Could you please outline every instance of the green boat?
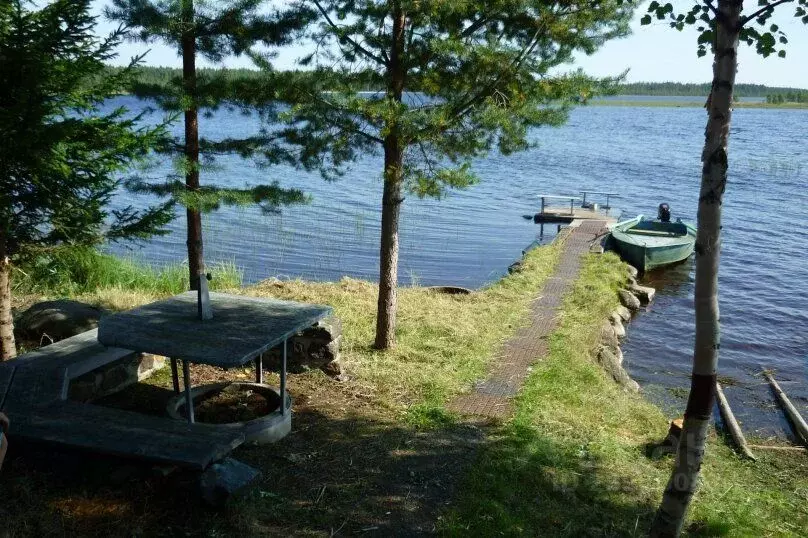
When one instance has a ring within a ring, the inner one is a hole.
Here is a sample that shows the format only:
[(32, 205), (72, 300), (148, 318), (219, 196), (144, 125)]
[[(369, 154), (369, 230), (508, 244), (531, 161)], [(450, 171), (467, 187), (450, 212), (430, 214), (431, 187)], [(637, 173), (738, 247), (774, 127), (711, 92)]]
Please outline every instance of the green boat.
[(696, 238), (696, 227), (679, 221), (672, 222), (647, 218), (640, 215), (632, 219), (617, 223), (610, 229), (614, 247), (624, 260), (644, 272), (652, 269), (686, 260), (693, 252)]

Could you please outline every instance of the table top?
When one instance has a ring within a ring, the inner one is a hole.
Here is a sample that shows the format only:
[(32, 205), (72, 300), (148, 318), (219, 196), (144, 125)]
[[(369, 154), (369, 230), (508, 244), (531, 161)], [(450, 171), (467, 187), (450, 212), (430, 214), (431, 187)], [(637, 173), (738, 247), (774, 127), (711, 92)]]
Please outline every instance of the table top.
[(214, 316), (212, 320), (199, 320), (197, 312), (197, 292), (191, 291), (124, 312), (102, 317), (99, 322), (98, 339), (101, 344), (198, 363), (228, 368), (240, 366), (281, 343), (287, 338), (312, 325), (332, 312), (331, 307), (265, 298), (259, 298), (210, 292), (210, 301)]

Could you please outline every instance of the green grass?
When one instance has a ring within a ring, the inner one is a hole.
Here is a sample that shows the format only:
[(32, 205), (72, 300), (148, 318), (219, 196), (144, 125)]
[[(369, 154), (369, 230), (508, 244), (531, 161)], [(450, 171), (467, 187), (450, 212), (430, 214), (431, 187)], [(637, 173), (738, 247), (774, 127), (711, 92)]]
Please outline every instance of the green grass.
[(270, 281), (245, 289), (243, 293), (331, 305), (343, 325), (342, 360), (358, 390), (372, 398), (378, 405), (403, 414), (408, 422), (424, 427), (444, 424), (451, 419), (443, 409), (448, 399), (469, 387), (474, 380), (484, 375), (495, 349), (521, 325), (525, 323), (529, 305), (557, 264), (560, 253), (560, 244), (532, 250), (524, 259), (524, 271), (509, 276), (480, 291), (467, 295), (448, 295), (420, 287), (400, 287), (398, 293), (396, 348), (385, 353), (372, 349), (375, 327), (375, 313), (378, 289), (375, 284), (346, 278), (336, 283), (318, 283), (299, 281)]
[[(598, 342), (600, 321), (617, 305), (614, 289), (619, 285), (623, 267), (612, 254), (588, 258), (572, 294), (564, 302), (561, 325), (551, 337), (549, 357), (536, 366), (518, 398), (515, 417), (497, 430), (467, 478), (457, 506), (444, 518), (443, 531), (449, 535), (620, 536), (645, 535), (670, 472), (671, 458), (656, 461), (646, 457), (646, 446), (665, 438), (668, 418), (641, 396), (625, 393), (591, 360), (592, 352)], [(759, 463), (742, 462), (716, 435), (711, 437), (703, 470), (703, 482), (695, 499), (688, 534), (702, 535), (753, 536), (799, 536), (808, 525), (808, 460), (802, 455), (788, 457), (762, 453)]]
[[(159, 268), (150, 266), (133, 257), (125, 258), (103, 253), (91, 248), (58, 248), (43, 254), (21, 267), (15, 267), (12, 276), (12, 294), (18, 297), (51, 298), (72, 297), (116, 309), (127, 308), (159, 296), (173, 295), (187, 290), (189, 277), (186, 264), (176, 264)], [(241, 287), (243, 273), (231, 262), (215, 262), (209, 268), (214, 277), (211, 283), (211, 289), (229, 289)]]
[[(97, 493), (80, 484), (73, 489), (31, 471), (16, 477), (8, 498), (27, 494), (25, 503), (10, 503), (9, 527), (34, 528), (40, 524), (81, 534), (109, 535), (110, 529), (143, 528), (151, 532), (161, 528), (213, 529), (223, 534), (322, 533), (346, 523), (354, 534), (389, 513), (388, 480), (422, 488), (420, 474), (442, 469), (435, 478), (453, 483), (453, 476), (444, 476), (449, 461), (422, 468), (422, 460), (441, 457), (452, 444), (438, 444), (459, 429), (444, 405), (485, 375), (500, 344), (528, 320), (529, 305), (558, 264), (561, 244), (533, 249), (526, 257), (522, 271), (470, 295), (448, 295), (418, 287), (399, 288), (397, 347), (385, 353), (372, 349), (377, 285), (347, 278), (337, 282), (269, 281), (241, 289), (239, 293), (329, 304), (343, 324), (342, 361), (351, 379), (337, 384), (318, 371), (294, 375), (291, 385), (309, 414), (296, 418), (300, 430), (271, 449), (244, 449), (236, 455), (265, 472), (260, 495), (222, 517), (189, 506), (175, 513), (147, 511), (146, 507), (166, 504), (159, 489), (130, 496), (123, 490), (109, 489)], [(669, 418), (641, 396), (623, 392), (591, 359), (603, 320), (618, 305), (615, 290), (625, 282), (625, 267), (614, 255), (588, 256), (572, 293), (565, 299), (558, 327), (549, 340), (549, 357), (535, 365), (516, 402), (515, 417), (490, 431), (458, 489), (457, 498), (439, 522), (439, 530), (448, 535), (620, 536), (645, 534), (671, 469), (671, 459), (653, 460), (646, 457), (646, 445), (663, 439)], [(759, 536), (798, 536), (808, 525), (808, 458), (801, 454), (760, 452), (757, 464), (738, 459), (721, 438), (712, 435), (687, 532), (694, 535)], [(27, 272), (28, 282), (14, 281), (18, 288), (45, 295), (69, 294), (114, 308), (126, 308), (184, 289), (184, 272), (178, 267), (162, 273), (101, 254), (58, 258), (68, 276), (51, 274), (52, 263)], [(102, 512), (120, 509), (123, 516), (93, 518), (82, 514), (81, 509)], [(153, 385), (170, 386), (166, 371), (149, 380)], [(311, 458), (292, 468), (285, 458)], [(218, 284), (236, 285), (237, 279), (220, 278)]]

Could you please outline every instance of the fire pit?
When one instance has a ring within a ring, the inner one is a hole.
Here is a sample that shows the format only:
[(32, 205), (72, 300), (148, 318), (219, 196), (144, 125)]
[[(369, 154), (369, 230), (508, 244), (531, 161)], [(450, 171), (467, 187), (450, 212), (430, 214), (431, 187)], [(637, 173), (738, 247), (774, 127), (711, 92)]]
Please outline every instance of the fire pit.
[[(263, 383), (222, 382), (198, 386), (191, 389), (191, 398), (193, 402), (196, 422), (214, 428), (239, 429), (243, 431), (247, 443), (262, 444), (273, 443), (288, 434), (291, 428), (291, 399), (286, 392), (285, 414), (281, 412), (281, 396), (277, 389)], [(172, 397), (167, 406), (167, 412), (173, 419), (187, 421), (186, 396), (184, 392)]]

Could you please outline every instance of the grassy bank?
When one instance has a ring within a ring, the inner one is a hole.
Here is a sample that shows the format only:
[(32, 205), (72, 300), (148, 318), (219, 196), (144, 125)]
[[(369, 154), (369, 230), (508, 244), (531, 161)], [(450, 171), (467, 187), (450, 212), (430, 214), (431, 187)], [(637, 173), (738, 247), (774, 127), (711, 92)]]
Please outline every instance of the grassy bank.
[[(181, 264), (153, 267), (134, 257), (121, 257), (103, 253), (89, 248), (60, 248), (45, 253), (19, 267), (14, 267), (12, 275), (12, 292), (15, 304), (18, 309), (38, 300), (58, 298), (73, 298), (87, 301), (112, 310), (120, 310), (144, 303), (157, 297), (173, 295), (187, 290), (189, 277), (187, 265)], [(243, 274), (233, 262), (213, 262), (208, 269), (215, 276), (211, 283), (211, 289), (223, 290), (241, 288)]]
[[(464, 483), (459, 506), (450, 512), (443, 527), (447, 534), (509, 535), (622, 536), (645, 535), (670, 472), (671, 458), (655, 461), (646, 456), (646, 445), (660, 441), (666, 434), (667, 420), (658, 409), (640, 396), (624, 393), (590, 358), (599, 339), (599, 324), (618, 303), (612, 290), (620, 281), (613, 256), (589, 258), (572, 294), (565, 301), (561, 325), (551, 338), (549, 357), (535, 368), (518, 399), (516, 417), (496, 431)], [(799, 536), (808, 528), (808, 458), (803, 454), (789, 455), (762, 453), (757, 464), (741, 460), (716, 435), (711, 437), (703, 470), (703, 481), (694, 503), (688, 534), (714, 536)]]
[[(337, 383), (317, 370), (291, 376), (289, 382), (295, 413), (293, 433), (272, 447), (240, 447), (233, 456), (263, 471), (263, 478), (256, 493), (222, 513), (214, 513), (196, 501), (193, 477), (140, 475), (121, 479), (117, 461), (99, 470), (99, 462), (86, 463), (66, 479), (62, 464), (54, 470), (23, 457), (4, 478), (0, 517), (13, 536), (52, 535), (294, 535), (417, 534), (437, 531), (449, 535), (643, 535), (668, 477), (671, 461), (646, 458), (646, 445), (664, 438), (668, 418), (640, 396), (624, 393), (591, 360), (602, 320), (617, 304), (615, 289), (624, 283), (625, 267), (612, 255), (588, 257), (561, 314), (561, 324), (551, 337), (549, 357), (536, 364), (518, 400), (512, 420), (480, 429), (446, 413), (445, 402), (484, 375), (502, 342), (527, 321), (528, 307), (559, 261), (560, 244), (531, 250), (521, 271), (471, 295), (447, 295), (416, 286), (400, 289), (398, 346), (385, 354), (372, 349), (377, 287), (371, 283), (349, 279), (338, 282), (269, 281), (236, 291), (245, 294), (330, 304), (343, 325), (342, 360), (351, 380)], [(808, 526), (808, 457), (766, 452), (756, 464), (742, 462), (715, 436), (711, 441), (689, 532), (698, 535), (797, 535)], [(136, 279), (89, 278), (104, 285), (96, 289), (79, 281), (74, 289), (83, 300), (123, 308), (175, 292)], [(162, 374), (126, 393), (132, 400), (151, 399), (160, 413), (171, 394), (169, 376)], [(253, 376), (249, 370), (224, 372), (194, 367), (194, 383)], [(38, 294), (56, 295), (40, 283)]]

